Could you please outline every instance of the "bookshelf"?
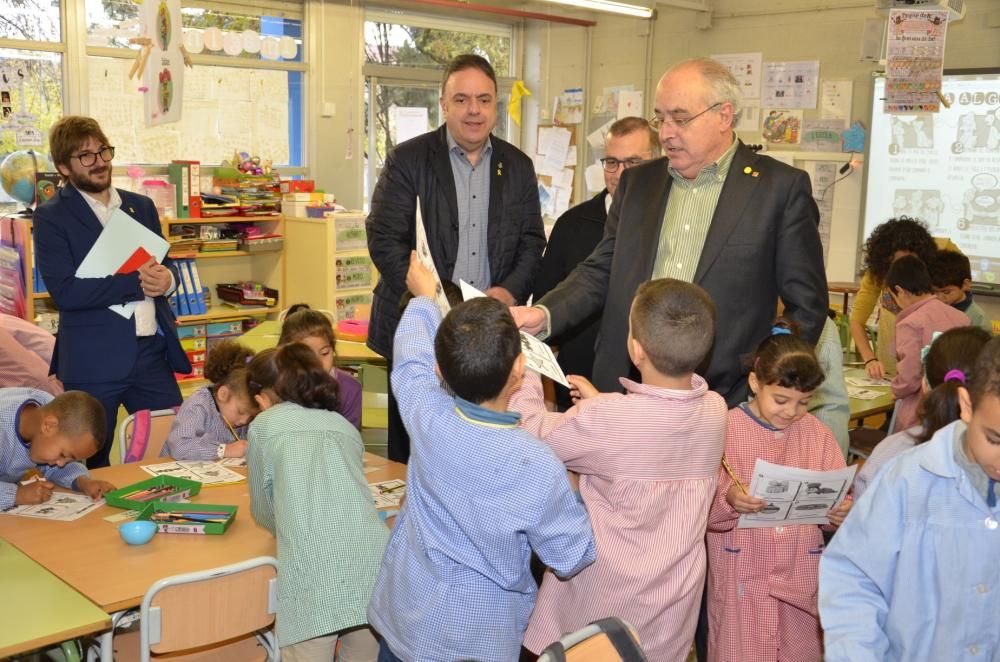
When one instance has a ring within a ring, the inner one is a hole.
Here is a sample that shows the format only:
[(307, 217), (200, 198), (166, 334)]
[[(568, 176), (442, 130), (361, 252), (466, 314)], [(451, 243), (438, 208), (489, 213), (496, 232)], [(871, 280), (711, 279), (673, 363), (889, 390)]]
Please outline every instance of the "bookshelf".
[[(50, 295), (46, 292), (35, 292), (34, 246), (32, 239), (33, 226), (31, 217), (24, 216), (8, 215), (0, 218), (0, 243), (14, 248), (20, 253), (21, 259), (20, 281), (23, 286), (23, 298), (20, 302), (21, 316), (26, 320), (38, 323), (38, 314), (44, 314), (47, 319), (40, 325), (51, 331), (55, 332), (53, 321), (57, 311)], [(13, 282), (9, 284), (0, 276), (0, 285), (13, 286)]]
[(379, 276), (368, 254), (364, 225), (365, 215), (359, 212), (343, 212), (324, 218), (286, 217), (285, 222), (285, 254), (289, 264), (298, 266), (287, 271), (283, 299), (287, 305), (303, 302), (315, 308), (333, 311), (339, 321), (346, 319), (365, 319), (369, 317), (373, 290)]

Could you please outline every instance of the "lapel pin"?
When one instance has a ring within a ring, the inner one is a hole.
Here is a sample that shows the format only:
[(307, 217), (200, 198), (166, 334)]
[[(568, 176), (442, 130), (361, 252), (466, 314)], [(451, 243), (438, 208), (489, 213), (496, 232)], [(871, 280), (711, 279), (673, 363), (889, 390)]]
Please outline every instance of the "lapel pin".
[(135, 212), (134, 208), (130, 206), (129, 209), (130, 213), (135, 213)]
[(751, 174), (752, 170), (752, 168), (748, 166), (746, 166), (743, 170), (744, 174)]
[(502, 176), (502, 166), (503, 166), (502, 162), (498, 162), (497, 169), (497, 176)]
[(751, 174), (752, 177), (756, 178), (759, 176), (759, 172), (757, 171), (753, 171)]

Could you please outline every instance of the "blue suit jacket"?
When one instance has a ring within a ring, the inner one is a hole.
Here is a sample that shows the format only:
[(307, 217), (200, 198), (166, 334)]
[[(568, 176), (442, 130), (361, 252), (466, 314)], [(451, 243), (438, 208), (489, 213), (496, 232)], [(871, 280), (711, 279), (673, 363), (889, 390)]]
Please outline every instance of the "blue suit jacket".
[[(108, 306), (144, 300), (137, 272), (100, 278), (75, 278), (76, 271), (104, 228), (80, 193), (73, 186), (66, 186), (51, 200), (37, 208), (33, 218), (36, 259), (42, 278), (60, 313), (59, 330), (50, 370), (64, 382), (110, 382), (126, 378), (134, 365), (138, 348), (134, 318), (127, 319), (110, 310)], [(165, 296), (154, 298), (157, 322), (166, 340), (166, 358), (173, 372), (189, 373), (191, 365), (177, 338), (176, 320)], [(119, 189), (123, 211), (162, 237), (157, 211), (148, 197)], [(176, 283), (178, 277), (168, 257), (163, 263), (173, 270)]]

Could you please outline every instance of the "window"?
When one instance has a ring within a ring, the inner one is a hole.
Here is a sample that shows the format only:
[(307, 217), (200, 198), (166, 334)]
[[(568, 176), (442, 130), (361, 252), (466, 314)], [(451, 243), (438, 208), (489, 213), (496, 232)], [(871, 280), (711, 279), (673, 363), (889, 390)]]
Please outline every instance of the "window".
[(250, 152), (279, 166), (303, 167), (304, 77), (301, 4), (285, 2), (269, 2), (252, 4), (198, 3), (204, 6), (181, 6), (185, 48), (192, 54), (194, 68), (185, 70), (181, 122), (145, 128), (142, 95), (137, 93), (141, 84), (127, 78), (136, 52), (127, 39), (139, 35), (138, 8), (131, 0), (86, 0), (90, 114), (115, 134), (114, 141), (124, 147), (115, 158), (121, 163), (161, 164), (176, 158), (191, 158), (213, 166), (231, 158), (235, 150)]
[(509, 123), (506, 113), (515, 65), (513, 58), (513, 30), (509, 25), (434, 18), (407, 13), (405, 24), (400, 14), (378, 11), (367, 11), (365, 23), (365, 75), (366, 133), (367, 141), (365, 177), (366, 209), (367, 202), (387, 155), (398, 142), (395, 130), (396, 108), (427, 108), (428, 130), (435, 128), (442, 122), (439, 103), (441, 73), (451, 59), (463, 53), (476, 53), (490, 61), (498, 77), (498, 111), (495, 135), (507, 139)]
[(0, 39), (22, 40), (46, 42), (61, 42), (61, 17), (59, 0), (6, 0), (0, 4)]

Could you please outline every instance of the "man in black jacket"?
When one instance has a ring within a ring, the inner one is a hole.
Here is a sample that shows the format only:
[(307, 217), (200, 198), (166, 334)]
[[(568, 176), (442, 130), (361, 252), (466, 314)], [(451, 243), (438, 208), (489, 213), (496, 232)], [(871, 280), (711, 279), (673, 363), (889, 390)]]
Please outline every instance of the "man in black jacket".
[[(393, 337), (400, 318), (399, 300), (406, 291), (405, 279), (411, 250), (415, 247), (415, 211), (418, 197), (430, 249), (440, 278), (457, 282), (461, 279), (508, 305), (523, 303), (530, 295), (545, 243), (535, 173), (531, 159), (510, 144), (490, 134), (497, 119), (497, 89), (495, 72), (486, 60), (473, 54), (456, 57), (445, 70), (440, 101), (445, 123), (436, 130), (402, 143), (389, 155), (375, 189), (366, 226), (370, 256), (381, 274), (374, 292), (368, 346), (386, 358), (391, 370)], [(390, 459), (406, 462), (409, 454), (409, 440), (399, 418), (390, 384), (388, 445)]]
[[(601, 159), (606, 188), (594, 197), (570, 209), (560, 216), (552, 230), (533, 292), (536, 302), (568, 276), (573, 269), (589, 255), (601, 240), (608, 211), (622, 172), (626, 169), (660, 156), (660, 147), (657, 134), (645, 119), (638, 117), (625, 117), (612, 124), (605, 138), (605, 156)], [(549, 340), (559, 348), (557, 360), (565, 373), (583, 376), (591, 379), (601, 315), (598, 310), (580, 324)], [(560, 410), (565, 411), (571, 404), (568, 389), (556, 383), (556, 398)]]

